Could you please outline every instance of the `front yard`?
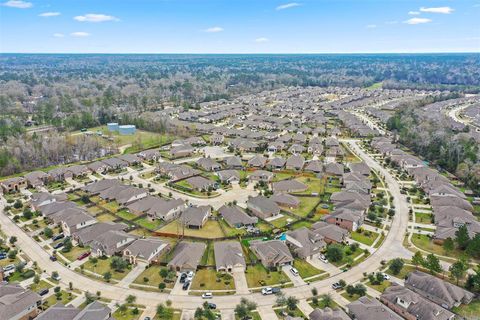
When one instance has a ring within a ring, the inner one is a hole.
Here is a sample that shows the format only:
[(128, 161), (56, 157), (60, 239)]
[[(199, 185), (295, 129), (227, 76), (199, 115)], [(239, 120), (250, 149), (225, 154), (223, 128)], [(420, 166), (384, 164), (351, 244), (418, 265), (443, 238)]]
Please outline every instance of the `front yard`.
[(324, 272), (325, 271), (316, 268), (304, 260), (299, 259), (295, 259), (294, 262), (293, 266), (298, 270), (299, 274), (302, 279), (307, 278), (309, 278), (320, 274)]
[(290, 280), (287, 275), (284, 274), (283, 271), (269, 271), (262, 265), (259, 263), (254, 266), (249, 266), (246, 271), (246, 276), (248, 287), (252, 288), (266, 286), (283, 284), (289, 282)]
[(360, 233), (358, 230), (351, 233), (351, 238), (356, 241), (364, 244), (368, 246), (371, 246), (374, 242), (377, 237), (378, 237), (378, 233), (372, 231), (366, 230), (364, 230)]
[(99, 258), (89, 258), (88, 261), (83, 264), (84, 269), (98, 274), (102, 277), (107, 272), (111, 272), (112, 279), (119, 280), (123, 279), (127, 275), (130, 270), (129, 268), (125, 269), (123, 272), (119, 272), (112, 269), (110, 265), (112, 260), (112, 257), (107, 258), (101, 257)]
[[(158, 288), (159, 284), (163, 282), (166, 288), (170, 289), (174, 287), (175, 281), (175, 274), (171, 271), (164, 267), (153, 265), (144, 270), (134, 281), (133, 283), (143, 285), (148, 285), (153, 286)], [(160, 274), (161, 270), (166, 270), (169, 272), (165, 278)]]
[(235, 290), (234, 279), (230, 274), (226, 273), (220, 273), (213, 269), (201, 269), (196, 272), (190, 288), (192, 290)]

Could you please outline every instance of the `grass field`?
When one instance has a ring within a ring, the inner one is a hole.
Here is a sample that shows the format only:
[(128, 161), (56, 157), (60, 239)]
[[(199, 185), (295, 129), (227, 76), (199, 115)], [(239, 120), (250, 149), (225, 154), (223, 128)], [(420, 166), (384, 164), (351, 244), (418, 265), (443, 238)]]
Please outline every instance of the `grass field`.
[(265, 286), (278, 284), (282, 284), (290, 281), (287, 275), (286, 275), (281, 271), (273, 271), (267, 272), (267, 269), (259, 263), (257, 265), (248, 267), (246, 273), (246, 277), (248, 285), (251, 288)]
[(134, 214), (130, 212), (126, 209), (122, 209), (116, 213), (117, 216), (125, 220), (131, 221), (132, 220), (133, 220), (138, 217)]
[(109, 272), (112, 274), (112, 279), (120, 280), (127, 275), (130, 270), (126, 269), (122, 272), (118, 272), (114, 270), (110, 267), (110, 265), (112, 258), (102, 259), (104, 258), (98, 258), (96, 263), (93, 263), (91, 259), (90, 259), (86, 262), (83, 265), (85, 270), (88, 270), (98, 274), (102, 277), (104, 273)]
[(288, 214), (283, 214), (283, 216), (274, 220), (271, 220), (270, 222), (273, 226), (277, 228), (281, 228), (285, 226), (287, 224), (295, 221), (297, 220), (292, 217), (287, 215)]
[(436, 244), (426, 235), (417, 234), (413, 235), (411, 239), (414, 245), (423, 250), (439, 255), (449, 256), (453, 258), (458, 258), (461, 256), (462, 252), (459, 250), (454, 250), (450, 252), (446, 252), (441, 245)]
[(432, 214), (428, 213), (424, 213), (416, 212), (415, 215), (415, 221), (418, 223), (425, 223), (423, 224), (431, 223), (432, 219)]
[(211, 266), (215, 265), (214, 246), (213, 242), (209, 241), (208, 243), (207, 241), (207, 246), (205, 251), (203, 255), (200, 263), (203, 265), (207, 265)]
[(468, 305), (463, 305), (463, 304), (458, 307), (453, 307), (452, 311), (466, 318), (467, 319), (476, 319), (474, 318), (480, 315), (480, 300), (475, 300)]
[[(222, 237), (224, 236), (223, 232), (220, 226), (218, 221), (212, 220), (208, 220), (205, 224), (201, 229), (193, 229), (185, 228), (185, 236), (192, 236), (199, 237), (207, 239), (212, 239)], [(159, 232), (171, 233), (176, 234), (177, 232), (177, 227), (178, 221), (173, 221), (159, 230)], [(182, 232), (182, 228), (179, 228), (180, 232)]]
[[(175, 273), (171, 272), (170, 278), (163, 278), (160, 274), (160, 270), (164, 269), (169, 270), (164, 267), (153, 265), (144, 270), (134, 281), (135, 284), (148, 285), (156, 287), (161, 283), (164, 282), (167, 288), (173, 288), (175, 281)], [(148, 281), (144, 282), (144, 278), (148, 278)]]
[(371, 246), (375, 240), (378, 236), (378, 233), (373, 232), (364, 230), (361, 234), (357, 231), (351, 233), (351, 238), (356, 241), (360, 242), (366, 245)]
[(106, 214), (101, 214), (97, 216), (96, 215), (96, 219), (100, 222), (112, 222), (116, 220), (117, 218), (111, 214), (105, 213)]
[(304, 260), (299, 259), (295, 259), (294, 262), (293, 266), (297, 269), (301, 278), (307, 278), (315, 276), (320, 274), (324, 272), (323, 271), (319, 269), (316, 268)]
[(160, 221), (162, 220), (156, 220), (152, 221), (147, 218), (141, 218), (134, 221), (134, 222), (140, 226), (147, 229), (151, 231), (156, 231), (160, 226), (162, 222)]
[(43, 280), (40, 280), (40, 282), (38, 284), (32, 283), (29, 288), (31, 290), (38, 293), (39, 291), (44, 289), (48, 289), (52, 287), (52, 285)]
[(72, 262), (76, 260), (78, 256), (79, 256), (83, 253), (90, 251), (90, 248), (84, 248), (76, 246), (74, 247), (72, 247), (72, 248), (69, 252), (65, 253), (61, 252), (61, 250), (60, 249), (60, 254), (64, 256), (67, 259)]
[[(287, 309), (286, 307), (284, 308), (278, 308), (274, 309), (275, 312), (278, 318), (282, 320), (285, 319), (291, 319), (291, 317), (304, 319), (306, 317), (305, 316), (297, 306), (294, 310)], [(286, 316), (283, 314), (287, 314)]]
[(385, 280), (380, 284), (376, 285), (374, 285), (369, 282), (366, 283), (368, 286), (377, 291), (381, 293), (383, 293), (385, 289), (391, 286), (393, 284), (389, 281)]
[(201, 269), (196, 272), (190, 288), (192, 290), (235, 290), (234, 280), (232, 276), (228, 274), (218, 273), (213, 269)]
[(55, 295), (55, 294), (50, 296), (50, 297), (43, 301), (42, 305), (45, 306), (52, 306), (58, 303), (61, 303), (65, 305), (69, 302), (73, 300), (76, 296), (63, 290), (61, 290), (61, 295), (60, 299), (57, 299)]
[(300, 201), (299, 207), (292, 210), (293, 212), (294, 213), (300, 216), (304, 217), (308, 215), (315, 207), (319, 202), (321, 200), (317, 197), (297, 197)]
[(323, 187), (321, 179), (313, 177), (307, 177), (304, 176), (296, 178), (296, 180), (301, 182), (307, 185), (308, 186), (307, 190), (300, 192), (296, 192), (299, 194), (303, 194), (320, 193)]

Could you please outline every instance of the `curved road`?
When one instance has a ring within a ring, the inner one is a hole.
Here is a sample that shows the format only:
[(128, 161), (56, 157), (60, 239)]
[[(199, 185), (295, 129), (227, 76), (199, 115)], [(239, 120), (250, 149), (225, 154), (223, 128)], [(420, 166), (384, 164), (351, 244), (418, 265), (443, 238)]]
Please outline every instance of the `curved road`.
[[(342, 140), (373, 169), (383, 175), (393, 197), (396, 213), (387, 235), (382, 246), (364, 261), (346, 272), (333, 275), (329, 278), (307, 285), (283, 289), (285, 295), (293, 295), (300, 299), (311, 297), (311, 288), (316, 287), (320, 294), (331, 292), (331, 284), (342, 279), (348, 283), (352, 283), (363, 279), (363, 272), (375, 272), (381, 265), (382, 260), (387, 260), (398, 257), (409, 258), (412, 254), (402, 246), (408, 223), (408, 203), (404, 195), (400, 194), (400, 187), (396, 180), (381, 166), (358, 147), (357, 140)], [(18, 239), (16, 245), (31, 259), (37, 262), (38, 266), (50, 274), (53, 271), (57, 271), (62, 278), (61, 282), (67, 285), (72, 282), (74, 287), (94, 293), (98, 291), (102, 292), (102, 297), (118, 301), (124, 301), (129, 294), (136, 295), (138, 303), (154, 308), (158, 303), (172, 300), (174, 308), (185, 309), (194, 309), (202, 304), (203, 300), (198, 296), (173, 295), (164, 293), (148, 292), (140, 290), (120, 287), (114, 284), (108, 284), (83, 276), (63, 265), (49, 260), (49, 255), (40, 245), (24, 232), (4, 214), (0, 214), (0, 223), (5, 234), (9, 236), (15, 235)], [(217, 296), (213, 299), (219, 309), (233, 309), (239, 302), (242, 297), (255, 300), (259, 307), (266, 306), (271, 307), (275, 302), (275, 296), (263, 296), (258, 293), (241, 295)], [(5, 204), (3, 198), (0, 207), (2, 212)]]

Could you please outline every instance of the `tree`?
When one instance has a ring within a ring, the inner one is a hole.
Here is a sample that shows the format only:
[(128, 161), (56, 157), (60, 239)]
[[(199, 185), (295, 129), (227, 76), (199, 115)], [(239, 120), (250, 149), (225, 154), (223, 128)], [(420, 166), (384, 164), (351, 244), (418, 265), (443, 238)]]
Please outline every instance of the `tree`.
[(418, 267), (419, 266), (423, 266), (425, 263), (424, 257), (420, 251), (416, 251), (412, 258), (412, 263), (417, 269)]
[(46, 238), (51, 238), (53, 236), (53, 232), (52, 229), (48, 228), (50, 227), (45, 227), (43, 231), (44, 234)]
[(116, 257), (113, 257), (111, 262), (110, 265), (115, 271), (119, 272), (123, 272), (128, 266), (128, 262), (123, 259), (120, 257), (114, 256)]
[(475, 236), (468, 244), (465, 251), (469, 257), (470, 256), (471, 256), (475, 258), (480, 258), (480, 233), (477, 233)]
[(23, 207), (23, 205), (21, 201), (20, 200), (16, 200), (13, 206), (15, 209), (19, 209)]
[(365, 295), (367, 290), (366, 288), (363, 284), (359, 283), (355, 285), (354, 290), (355, 288), (355, 293), (360, 296), (364, 296)]
[(344, 255), (343, 247), (337, 244), (332, 244), (327, 247), (326, 256), (328, 259), (329, 260), (333, 262), (337, 262), (342, 260)]
[(462, 225), (455, 233), (456, 239), (457, 244), (461, 250), (465, 250), (470, 240), (469, 234), (466, 225)]
[(476, 293), (480, 293), (480, 266), (476, 266), (478, 267), (474, 270), (475, 272), (475, 274), (469, 274), (466, 281), (465, 286), (466, 289), (472, 292)]
[(247, 316), (248, 316), (248, 310), (246, 305), (241, 303), (235, 307), (234, 311), (238, 318), (242, 319)]
[(286, 301), (287, 308), (290, 310), (295, 310), (299, 301), (296, 297), (292, 296), (289, 296)]
[(12, 246), (13, 245), (17, 242), (17, 237), (15, 236), (11, 236), (9, 240), (9, 242)]
[(449, 270), (451, 274), (456, 280), (457, 286), (459, 282), (459, 280), (463, 279), (469, 267), (468, 263), (463, 257), (455, 262), (450, 266)]
[(23, 211), (23, 217), (27, 220), (31, 219), (33, 216), (33, 214), (31, 210), (27, 208)]
[(332, 303), (333, 305), (333, 300), (330, 294), (323, 294), (321, 297), (322, 304), (325, 308), (327, 307), (331, 307)]
[(349, 296), (353, 296), (354, 295), (356, 291), (355, 292), (355, 287), (352, 285), (348, 285), (345, 289), (347, 293)]
[(63, 244), (62, 252), (66, 253), (71, 251), (73, 246), (71, 241), (70, 238), (66, 238), (63, 242), (64, 246)]
[(103, 274), (103, 279), (108, 282), (111, 280), (112, 276), (111, 272), (108, 272), (108, 271)]
[(39, 284), (40, 282), (40, 276), (39, 275), (35, 275), (33, 281), (35, 284)]
[(135, 302), (136, 300), (136, 296), (132, 295), (128, 295), (126, 299), (126, 302), (129, 304), (131, 304)]
[(343, 288), (346, 286), (346, 281), (342, 279), (338, 281), (339, 285)]
[(448, 253), (454, 250), (455, 244), (452, 238), (448, 237), (448, 238), (444, 240), (443, 247), (444, 251)]
[(425, 265), (424, 265), (432, 274), (441, 272), (443, 270), (440, 264), (440, 260), (434, 254), (430, 254), (426, 256)]
[(195, 310), (194, 317), (196, 319), (202, 319), (203, 315), (203, 309), (199, 307)]
[(402, 259), (398, 258), (394, 259), (393, 259), (390, 264), (389, 269), (394, 275), (398, 275), (401, 271), (404, 265), (404, 263)]
[(128, 309), (126, 304), (122, 304), (118, 307), (118, 310), (123, 316), (127, 310)]

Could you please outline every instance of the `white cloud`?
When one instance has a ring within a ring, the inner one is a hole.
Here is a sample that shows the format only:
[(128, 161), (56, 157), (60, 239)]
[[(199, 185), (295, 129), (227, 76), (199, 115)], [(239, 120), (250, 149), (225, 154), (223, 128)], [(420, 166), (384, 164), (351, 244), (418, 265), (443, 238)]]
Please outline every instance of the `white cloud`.
[(74, 32), (70, 34), (71, 36), (76, 37), (86, 37), (90, 36), (90, 34), (86, 32)]
[(455, 10), (450, 7), (432, 7), (428, 8), (424, 7), (421, 7), (420, 10), (421, 12), (434, 13), (445, 14), (449, 14), (453, 12)]
[(370, 24), (365, 27), (369, 29), (377, 28), (377, 25), (375, 24)]
[(62, 33), (54, 33), (53, 36), (57, 38), (63, 38), (65, 35)]
[(205, 32), (210, 33), (216, 33), (224, 31), (225, 30), (221, 27), (215, 26), (216, 27), (211, 27), (204, 30)]
[(38, 15), (41, 17), (51, 17), (58, 16), (62, 13), (58, 12), (45, 12)]
[(34, 5), (30, 2), (28, 2), (20, 0), (10, 0), (6, 2), (1, 5), (14, 8), (25, 9), (30, 8)]
[(427, 23), (432, 22), (432, 20), (427, 18), (411, 18), (411, 19), (404, 21), (404, 23), (412, 25), (423, 24)]
[(269, 39), (265, 37), (258, 37), (260, 38), (256, 38), (255, 41), (257, 43), (264, 43), (269, 41)]
[(291, 2), (293, 3), (289, 3), (277, 6), (276, 9), (277, 10), (281, 10), (297, 7), (301, 5), (302, 4), (295, 2)]
[(420, 15), (420, 12), (418, 11), (409, 11), (408, 14), (411, 15)]
[(77, 21), (84, 22), (100, 22), (115, 21), (119, 21), (119, 19), (113, 16), (102, 14), (98, 14), (91, 13), (81, 16), (76, 16), (73, 18)]

